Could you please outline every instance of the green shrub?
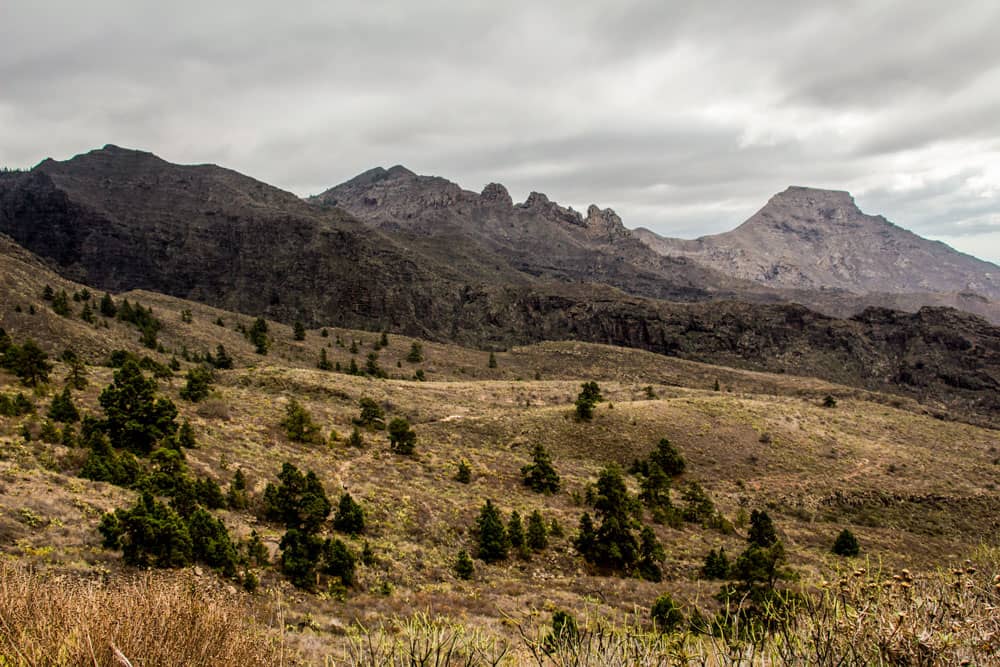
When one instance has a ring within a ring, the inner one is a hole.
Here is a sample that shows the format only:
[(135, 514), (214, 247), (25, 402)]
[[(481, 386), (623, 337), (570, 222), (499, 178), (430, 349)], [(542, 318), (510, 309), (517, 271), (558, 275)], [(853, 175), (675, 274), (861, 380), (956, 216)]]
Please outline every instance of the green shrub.
[(684, 616), (679, 606), (672, 598), (669, 594), (663, 594), (656, 599), (651, 608), (651, 616), (654, 626), (659, 632), (666, 633), (672, 632), (680, 628), (684, 620)]
[(505, 527), (499, 511), (490, 500), (486, 500), (477, 519), (478, 543), (478, 557), (488, 563), (504, 560), (507, 556), (507, 551), (510, 545)]
[(459, 553), (453, 567), (454, 573), (459, 579), (466, 580), (470, 580), (474, 575), (475, 570), (473, 562), (467, 551), (463, 549)]
[(318, 444), (322, 442), (322, 437), (319, 426), (314, 423), (310, 414), (297, 400), (291, 399), (286, 407), (286, 414), (280, 425), (285, 429), (286, 435), (291, 441), (312, 444)]
[(540, 493), (555, 493), (559, 491), (560, 485), (560, 477), (552, 465), (550, 456), (542, 444), (536, 444), (533, 449), (532, 457), (533, 463), (520, 468), (524, 484), (533, 490)]
[(410, 427), (409, 423), (405, 418), (397, 417), (391, 421), (388, 428), (390, 444), (390, 451), (397, 454), (404, 455), (411, 455), (415, 452), (416, 434)]
[(363, 509), (356, 501), (354, 501), (350, 494), (345, 492), (341, 497), (333, 521), (333, 527), (338, 531), (354, 535), (363, 533), (365, 529), (365, 521)]

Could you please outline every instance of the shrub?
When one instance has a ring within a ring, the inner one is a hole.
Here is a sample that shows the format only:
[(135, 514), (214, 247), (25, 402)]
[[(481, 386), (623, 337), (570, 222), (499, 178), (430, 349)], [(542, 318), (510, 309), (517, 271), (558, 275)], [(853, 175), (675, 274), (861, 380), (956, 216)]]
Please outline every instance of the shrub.
[(551, 463), (550, 456), (542, 444), (536, 444), (532, 453), (533, 463), (520, 468), (524, 484), (533, 490), (540, 493), (557, 493), (560, 487), (560, 478)]
[(222, 344), (217, 344), (216, 353), (214, 357), (210, 354), (207, 355), (206, 361), (217, 369), (224, 370), (233, 368), (234, 362), (227, 352), (225, 348)]
[(52, 367), (44, 351), (32, 340), (28, 338), (23, 345), (19, 346), (11, 344), (6, 350), (0, 363), (4, 367), (12, 371), (25, 386), (31, 387), (48, 382), (49, 377)]
[(406, 361), (410, 363), (419, 363), (423, 361), (422, 345), (418, 342), (414, 341), (411, 345), (409, 353), (407, 354)]
[(644, 525), (640, 534), (639, 555), (637, 565), (638, 574), (644, 579), (651, 581), (658, 582), (662, 580), (662, 572), (660, 565), (665, 557), (665, 552), (652, 529)]
[(826, 408), (833, 408), (837, 406), (837, 402), (835, 398), (831, 395), (826, 395), (822, 401), (822, 406)]
[(326, 348), (321, 348), (320, 357), (317, 363), (317, 369), (325, 371), (332, 371), (334, 367), (333, 363), (329, 359), (327, 355)]
[(582, 389), (575, 402), (576, 416), (581, 420), (589, 420), (592, 418), (595, 405), (602, 400), (602, 398), (598, 384), (593, 381), (581, 384)]
[(305, 340), (306, 333), (304, 325), (301, 321), (295, 321), (293, 328), (293, 336), (294, 340), (299, 341)]
[(218, 519), (202, 508), (196, 508), (188, 519), (188, 529), (191, 541), (193, 559), (204, 563), (212, 567), (220, 568), (226, 576), (235, 576), (236, 572), (237, 556), (236, 551), (225, 525)]
[(860, 547), (856, 537), (850, 530), (846, 528), (840, 532), (835, 541), (832, 548), (832, 552), (837, 555), (847, 557), (852, 557), (857, 556), (860, 552)]

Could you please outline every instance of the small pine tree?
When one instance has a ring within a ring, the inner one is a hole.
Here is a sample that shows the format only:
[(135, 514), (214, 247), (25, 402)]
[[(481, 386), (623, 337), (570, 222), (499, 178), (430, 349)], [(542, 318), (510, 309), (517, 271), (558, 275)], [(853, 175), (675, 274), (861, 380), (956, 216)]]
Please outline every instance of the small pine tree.
[(524, 485), (539, 493), (555, 493), (559, 491), (560, 485), (560, 478), (551, 463), (551, 458), (542, 444), (535, 444), (532, 455), (533, 463), (522, 467), (521, 471)]
[(52, 308), (55, 313), (63, 317), (68, 317), (71, 313), (68, 295), (65, 290), (61, 290), (52, 298)]
[(497, 368), (497, 362), (495, 354), (491, 351), (489, 354), (488, 363), (488, 368), (493, 369)]
[(454, 573), (459, 579), (466, 580), (471, 580), (474, 575), (475, 570), (473, 561), (467, 551), (463, 549), (459, 553), (453, 567)]
[(359, 400), (360, 416), (353, 421), (356, 425), (380, 430), (386, 427), (384, 420), (385, 415), (381, 406), (371, 398), (364, 396)]
[(211, 358), (211, 362), (214, 367), (221, 370), (232, 369), (234, 364), (232, 359), (227, 352), (225, 348), (222, 344), (218, 344), (214, 358)]
[(520, 515), (517, 511), (513, 511), (507, 526), (507, 535), (510, 546), (520, 550), (525, 544), (525, 540), (523, 524)]
[(716, 550), (710, 550), (706, 556), (701, 572), (702, 577), (709, 579), (727, 579), (730, 571), (730, 565), (723, 546)]
[(174, 442), (177, 449), (186, 448), (193, 448), (197, 447), (197, 443), (193, 428), (186, 418), (180, 425), (175, 435)]
[(270, 341), (268, 337), (268, 326), (266, 322), (263, 318), (257, 318), (254, 323), (248, 331), (246, 335), (248, 340), (255, 346), (255, 352), (260, 355), (266, 355), (270, 346)]
[(117, 313), (117, 307), (111, 295), (106, 292), (102, 297), (99, 304), (99, 311), (102, 316), (107, 317), (114, 317)]
[(356, 426), (352, 432), (348, 439), (349, 446), (357, 448), (364, 448), (364, 442), (361, 434), (358, 428)]
[(593, 416), (595, 405), (602, 400), (602, 398), (598, 384), (592, 381), (581, 384), (582, 389), (576, 400), (575, 405), (577, 418), (584, 421), (589, 421)]
[(195, 403), (199, 402), (208, 397), (211, 391), (211, 385), (214, 378), (210, 368), (203, 366), (198, 366), (189, 370), (186, 375), (186, 385), (180, 389), (179, 396), (183, 399)]
[(832, 552), (837, 555), (845, 557), (856, 557), (860, 552), (860, 546), (855, 536), (850, 530), (846, 528), (840, 532), (833, 545)]
[(455, 480), (466, 485), (471, 482), (471, 468), (465, 460), (461, 460), (458, 464), (457, 472), (455, 478)]
[(345, 492), (340, 499), (338, 507), (333, 520), (333, 526), (335, 530), (353, 535), (362, 534), (365, 529), (365, 522), (363, 508), (354, 500), (350, 494)]
[(415, 452), (416, 434), (410, 427), (409, 423), (405, 418), (397, 417), (392, 420), (388, 427), (390, 446), (390, 451), (397, 454), (406, 455), (411, 455)]
[(477, 520), (478, 538), (478, 555), (480, 559), (488, 563), (504, 560), (507, 556), (507, 551), (510, 546), (506, 530), (499, 511), (488, 499), (482, 508)]
[(293, 336), (294, 340), (299, 341), (305, 340), (306, 333), (304, 325), (301, 321), (296, 321), (293, 326)]
[(387, 335), (387, 331), (383, 330), (380, 337), (379, 342), (379, 346), (382, 348), (388, 347), (389, 343), (389, 340)]
[(542, 551), (547, 547), (548, 543), (546, 526), (544, 521), (540, 512), (536, 509), (529, 516), (527, 524), (526, 539), (526, 543), (528, 547), (535, 551)]
[(831, 395), (826, 395), (823, 399), (822, 403), (823, 407), (828, 408), (833, 408), (837, 406), (837, 400)]
[(679, 629), (684, 620), (684, 616), (679, 606), (668, 594), (663, 594), (657, 598), (651, 608), (651, 617), (655, 628), (662, 633), (669, 633)]
[(286, 407), (286, 415), (281, 424), (289, 440), (303, 443), (316, 444), (322, 441), (320, 430), (319, 426), (314, 423), (310, 414), (297, 400), (291, 399)]
[(48, 417), (56, 422), (67, 423), (73, 423), (80, 420), (79, 412), (73, 402), (70, 393), (70, 389), (67, 385), (61, 393), (54, 396), (48, 412)]
[(660, 565), (665, 557), (664, 549), (651, 528), (645, 525), (640, 533), (639, 556), (637, 566), (638, 573), (645, 580), (657, 582), (662, 581), (662, 571)]
[(423, 361), (422, 345), (418, 342), (412, 342), (410, 350), (405, 360), (410, 363), (419, 363)]
[(320, 357), (317, 363), (317, 368), (324, 371), (333, 371), (333, 363), (329, 360), (327, 355), (326, 348), (321, 348)]
[(249, 500), (247, 492), (247, 483), (245, 475), (242, 468), (238, 468), (235, 474), (227, 492), (227, 503), (230, 509), (237, 510), (246, 509), (249, 504)]
[(779, 540), (772, 521), (768, 514), (764, 511), (752, 510), (750, 518), (750, 526), (748, 533), (747, 540), (748, 544), (764, 548), (770, 547)]

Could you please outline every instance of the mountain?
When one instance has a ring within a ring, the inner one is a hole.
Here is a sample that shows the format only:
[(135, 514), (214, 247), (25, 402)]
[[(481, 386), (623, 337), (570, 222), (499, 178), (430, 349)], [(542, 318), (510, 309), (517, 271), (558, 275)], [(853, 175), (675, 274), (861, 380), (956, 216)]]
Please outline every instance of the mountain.
[(1000, 299), (1000, 267), (959, 252), (940, 242), (927, 240), (878, 216), (864, 215), (848, 192), (791, 187), (771, 198), (765, 206), (737, 228), (729, 232), (688, 240), (664, 238), (646, 229), (636, 230), (635, 236), (661, 255), (686, 257), (734, 277), (774, 287), (797, 289), (840, 289), (859, 294), (963, 294), (974, 299), (978, 295), (994, 301)]
[(791, 303), (753, 303), (760, 300), (784, 301), (791, 294), (732, 278), (687, 259), (662, 258), (635, 239), (611, 211), (591, 207), (586, 217), (536, 194), (515, 206), (500, 186), (492, 185), (477, 195), (439, 178), (420, 177), (402, 168), (370, 171), (310, 203), (241, 174), (212, 165), (177, 166), (148, 153), (108, 146), (65, 161), (46, 160), (29, 172), (0, 174), (0, 230), (64, 277), (104, 291), (147, 290), (290, 323), (389, 330), (426, 339), (495, 348), (547, 340), (577, 340), (637, 348), (693, 360), (814, 377), (918, 398), (934, 410), (970, 420), (1000, 421), (1000, 330), (976, 317), (948, 309), (925, 308), (912, 315), (873, 308), (849, 319), (834, 318)]
[(604, 283), (641, 296), (680, 301), (692, 301), (739, 296), (758, 301), (781, 301), (782, 297), (749, 281), (736, 279), (683, 258), (659, 256), (634, 237), (613, 210), (590, 206), (585, 215), (550, 201), (546, 195), (533, 191), (523, 203), (515, 204), (503, 184), (489, 183), (477, 194), (443, 178), (418, 175), (402, 166), (373, 169), (308, 200), (321, 207), (340, 207), (372, 228), (406, 237), (407, 243), (473, 273), (476, 267), (487, 267), (486, 279), (494, 280), (497, 272), (515, 272), (545, 279)]

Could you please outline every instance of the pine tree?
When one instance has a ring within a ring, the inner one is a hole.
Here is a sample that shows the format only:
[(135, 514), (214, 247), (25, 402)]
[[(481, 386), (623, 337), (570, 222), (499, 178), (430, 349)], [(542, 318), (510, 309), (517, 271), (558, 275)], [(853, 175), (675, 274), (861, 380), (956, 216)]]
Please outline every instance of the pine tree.
[(129, 450), (138, 454), (148, 454), (158, 442), (173, 435), (177, 429), (176, 417), (177, 409), (169, 399), (156, 396), (156, 384), (154, 380), (145, 378), (135, 361), (129, 359), (114, 375), (114, 381), (100, 393), (99, 402), (106, 414), (102, 426), (116, 448)]
[(478, 557), (488, 563), (504, 560), (507, 556), (507, 551), (510, 545), (506, 531), (499, 511), (488, 499), (482, 508), (477, 520), (478, 538)]
[(405, 418), (397, 417), (392, 420), (388, 427), (390, 446), (390, 451), (397, 454), (406, 455), (411, 455), (414, 453), (416, 441), (416, 434), (410, 427), (409, 423)]
[(381, 406), (376, 401), (366, 396), (359, 398), (359, 404), (360, 412), (358, 417), (353, 421), (356, 425), (380, 430), (386, 427), (384, 420), (385, 415)]
[(685, 471), (686, 463), (683, 457), (674, 445), (666, 438), (662, 438), (659, 442), (656, 449), (649, 457), (650, 463), (657, 463), (665, 474), (671, 477), (676, 477), (680, 475)]
[(472, 579), (475, 570), (473, 562), (467, 551), (463, 549), (459, 553), (453, 567), (454, 572), (459, 579), (466, 580)]
[(27, 339), (22, 346), (10, 345), (4, 356), (3, 365), (13, 371), (23, 385), (31, 387), (48, 382), (49, 377), (52, 367), (45, 352), (31, 339)]
[(222, 344), (218, 344), (214, 358), (212, 358), (210, 363), (217, 369), (224, 370), (233, 368), (233, 361)]
[(422, 345), (419, 342), (413, 341), (411, 347), (406, 359), (410, 363), (419, 363), (423, 361)]
[(523, 525), (520, 515), (517, 511), (513, 511), (507, 526), (507, 535), (510, 546), (516, 549), (521, 549), (525, 544), (525, 539)]
[(582, 383), (580, 392), (575, 403), (576, 412), (578, 419), (586, 421), (592, 419), (595, 406), (602, 398), (598, 384), (593, 381)]
[(471, 482), (471, 468), (465, 460), (461, 460), (458, 465), (457, 474), (456, 472), (455, 480), (466, 485)]
[(211, 391), (211, 384), (214, 378), (212, 372), (209, 368), (203, 366), (199, 366), (189, 370), (186, 375), (186, 385), (180, 389), (179, 396), (183, 399), (194, 403), (199, 402), (208, 397)]
[(286, 415), (280, 424), (285, 430), (286, 435), (290, 441), (313, 444), (318, 444), (322, 439), (319, 426), (313, 422), (311, 415), (299, 402), (292, 398), (286, 406)]
[(70, 387), (66, 386), (61, 393), (54, 396), (48, 412), (48, 417), (56, 422), (67, 423), (73, 423), (79, 421), (80, 417), (79, 412), (73, 402), (70, 393)]
[(264, 493), (264, 513), (266, 518), (283, 523), (289, 529), (296, 529), (311, 533), (316, 532), (333, 509), (321, 484), (313, 471), (309, 471), (304, 475), (293, 464), (286, 462), (278, 476), (279, 484), (268, 483)]
[(293, 328), (293, 336), (294, 340), (299, 341), (305, 340), (306, 333), (304, 325), (301, 321), (295, 321)]
[(345, 492), (341, 497), (339, 503), (338, 508), (333, 520), (333, 526), (335, 530), (353, 535), (362, 534), (365, 529), (365, 520), (363, 510), (359, 504), (355, 502), (350, 494)]
[(668, 594), (663, 594), (657, 598), (651, 608), (651, 618), (657, 631), (664, 633), (669, 633), (681, 627), (684, 620), (684, 616), (679, 606)]
[(387, 335), (387, 331), (383, 330), (380, 337), (379, 342), (379, 346), (382, 348), (388, 347), (389, 343), (389, 340)]
[(154, 499), (147, 491), (141, 497), (137, 504), (128, 510), (119, 509), (112, 513), (103, 514), (99, 527), (105, 548), (122, 550), (126, 564), (142, 567), (182, 567), (190, 563), (193, 553), (192, 540), (186, 524), (173, 509)]
[(837, 555), (847, 557), (852, 557), (857, 556), (860, 552), (860, 547), (856, 537), (850, 530), (845, 528), (840, 532), (833, 545), (832, 552)]
[(651, 528), (644, 525), (640, 535), (639, 556), (637, 567), (639, 575), (645, 580), (657, 582), (662, 581), (662, 571), (660, 565), (665, 557), (664, 549)]
[(266, 355), (270, 346), (270, 341), (268, 337), (268, 327), (266, 321), (262, 318), (257, 318), (246, 334), (248, 339), (255, 347), (255, 352), (260, 355)]
[(247, 483), (245, 475), (241, 468), (238, 468), (229, 487), (227, 494), (227, 503), (230, 509), (237, 510), (246, 509), (249, 503), (247, 492)]
[(560, 485), (560, 478), (551, 463), (551, 458), (542, 444), (535, 444), (532, 455), (533, 463), (522, 467), (521, 472), (524, 484), (533, 490), (540, 493), (555, 493), (559, 491)]
[(750, 523), (747, 539), (749, 544), (765, 548), (769, 547), (778, 541), (777, 535), (772, 521), (765, 511), (759, 511), (755, 509), (751, 512)]
[(702, 576), (707, 579), (727, 579), (730, 571), (730, 565), (723, 546), (717, 550), (710, 550), (706, 556), (701, 572)]
[(319, 361), (317, 363), (317, 368), (324, 371), (333, 371), (333, 363), (329, 360), (327, 355), (326, 348), (321, 348)]
[(106, 292), (101, 299), (99, 306), (99, 310), (102, 316), (107, 317), (115, 317), (117, 313), (117, 307), (115, 304), (113, 299), (110, 294)]
[(493, 369), (497, 368), (497, 362), (495, 354), (491, 351), (489, 354), (488, 363), (488, 368)]
[(527, 546), (533, 550), (538, 551), (544, 550), (548, 546), (547, 531), (546, 526), (541, 514), (538, 510), (534, 510), (529, 517), (527, 524), (526, 541)]

